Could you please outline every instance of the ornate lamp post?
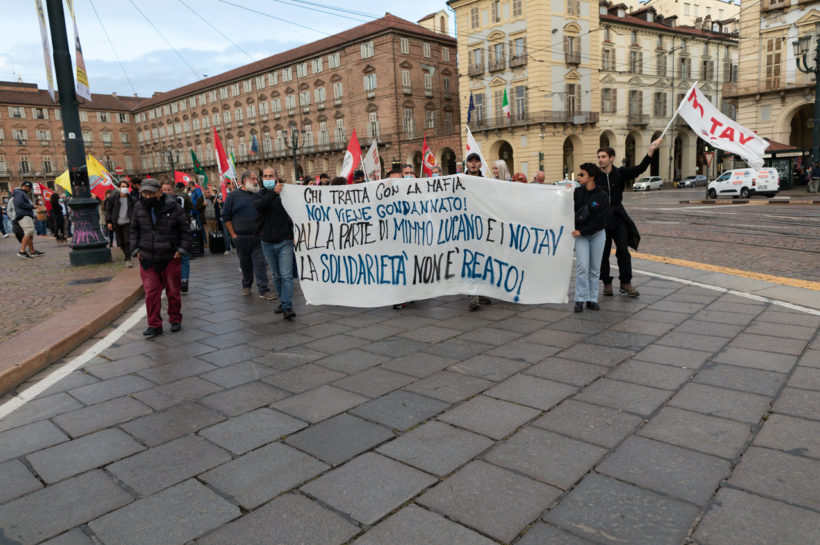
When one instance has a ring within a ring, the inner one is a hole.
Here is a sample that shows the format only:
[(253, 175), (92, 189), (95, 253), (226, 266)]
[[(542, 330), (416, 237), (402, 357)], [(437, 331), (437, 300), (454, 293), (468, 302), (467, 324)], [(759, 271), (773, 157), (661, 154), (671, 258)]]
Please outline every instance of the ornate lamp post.
[(46, 0), (53, 49), (53, 53), (63, 127), (68, 169), (70, 178), (72, 198), (69, 203), (74, 231), (71, 241), (70, 262), (72, 266), (89, 265), (111, 262), (112, 258), (108, 243), (100, 228), (98, 201), (91, 194), (77, 100), (66, 31), (66, 26), (62, 0)]
[[(283, 137), (285, 145), (292, 153), (294, 165), (294, 184), (298, 179), (298, 174), (297, 153), (299, 148), (304, 147), (305, 139), (304, 131), (301, 131), (292, 126), (289, 135), (286, 131)], [(300, 132), (302, 137), (301, 144), (300, 141)]]
[(174, 177), (175, 169), (175, 165), (179, 163), (179, 150), (165, 149), (163, 151), (164, 157), (167, 163), (170, 164), (171, 172), (170, 176), (173, 180)]
[[(802, 72), (808, 74), (813, 72), (815, 77), (815, 91), (813, 135), (811, 157), (812, 162), (820, 160), (820, 23), (816, 23), (814, 35), (805, 35), (793, 42), (795, 58), (798, 69)], [(813, 37), (816, 44), (816, 48), (814, 58), (814, 66), (810, 67), (808, 61), (808, 55), (812, 39)]]

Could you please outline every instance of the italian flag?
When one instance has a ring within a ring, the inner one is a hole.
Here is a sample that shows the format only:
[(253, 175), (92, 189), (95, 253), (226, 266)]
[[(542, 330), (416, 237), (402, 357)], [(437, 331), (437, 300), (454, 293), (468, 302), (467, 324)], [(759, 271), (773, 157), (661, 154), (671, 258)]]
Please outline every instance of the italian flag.
[(507, 118), (510, 118), (511, 114), (510, 106), (509, 105), (507, 91), (505, 87), (504, 91), (502, 103), (502, 109)]

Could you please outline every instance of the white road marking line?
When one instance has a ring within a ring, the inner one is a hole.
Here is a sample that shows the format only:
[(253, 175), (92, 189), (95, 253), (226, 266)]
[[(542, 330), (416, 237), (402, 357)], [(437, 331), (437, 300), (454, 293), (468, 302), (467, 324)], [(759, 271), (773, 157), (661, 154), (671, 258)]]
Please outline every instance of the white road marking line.
[(116, 342), (129, 330), (147, 315), (145, 305), (141, 304), (123, 323), (83, 353), (72, 360), (56, 368), (41, 380), (0, 405), (0, 420), (18, 409), (86, 363)]

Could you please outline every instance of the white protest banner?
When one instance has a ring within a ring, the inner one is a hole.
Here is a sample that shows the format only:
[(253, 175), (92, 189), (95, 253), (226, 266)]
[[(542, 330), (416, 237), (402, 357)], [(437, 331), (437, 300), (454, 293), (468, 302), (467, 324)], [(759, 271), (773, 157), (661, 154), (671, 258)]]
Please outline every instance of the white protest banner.
[(519, 184), (458, 174), (444, 177), (420, 179), (387, 179), (349, 186), (285, 186), (280, 197), (294, 224), (295, 247), (301, 287), (308, 303), (366, 307), (381, 306), (454, 294), (484, 295), (508, 301), (530, 304), (567, 303), (574, 241), (573, 191), (569, 188), (530, 184)]
[(678, 110), (679, 115), (683, 118), (700, 138), (716, 147), (737, 155), (747, 162), (753, 169), (758, 170), (763, 167), (763, 158), (765, 151), (769, 144), (766, 140), (722, 114), (700, 91), (694, 84), (686, 95)]
[(42, 3), (42, 0), (35, 0), (35, 7), (37, 12), (40, 28), (41, 39), (46, 71), (46, 78), (48, 86), (48, 91), (52, 101), (56, 101), (56, 97), (54, 89), (52, 55), (51, 44), (46, 26), (45, 15)]
[(378, 151), (377, 140), (374, 139), (366, 155), (362, 159), (362, 166), (365, 173), (365, 178), (367, 181), (378, 180), (381, 174), (381, 164)]

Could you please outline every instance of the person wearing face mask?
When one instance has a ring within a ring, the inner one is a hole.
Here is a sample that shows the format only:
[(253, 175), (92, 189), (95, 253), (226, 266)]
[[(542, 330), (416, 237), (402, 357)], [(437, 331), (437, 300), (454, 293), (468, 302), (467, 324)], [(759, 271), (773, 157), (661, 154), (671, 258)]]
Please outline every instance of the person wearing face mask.
[(230, 236), (239, 257), (240, 266), (242, 273), (242, 295), (247, 296), (251, 294), (251, 286), (255, 278), (260, 298), (270, 300), (276, 299), (276, 295), (271, 292), (268, 286), (267, 270), (261, 246), (261, 240), (258, 235), (257, 219), (259, 215), (254, 205), (254, 196), (260, 189), (258, 175), (254, 171), (246, 170), (241, 175), (239, 189), (230, 193), (224, 203), (222, 209), (222, 220)]
[[(465, 160), (466, 172), (467, 175), (479, 177), (484, 177), (481, 170), (482, 162), (481, 157), (476, 153), (469, 153)], [(491, 304), (491, 300), (485, 296), (472, 295), (468, 297), (468, 309), (471, 311), (476, 311), (480, 309), (480, 305), (483, 304), (487, 305)]]
[(254, 202), (255, 208), (259, 214), (260, 235), (262, 252), (271, 272), (274, 287), (280, 299), (280, 304), (275, 313), (283, 315), (283, 319), (292, 320), (296, 315), (292, 308), (294, 248), (293, 237), (293, 223), (281, 202), (280, 195), (284, 184), (277, 181), (277, 173), (273, 167), (266, 167), (262, 172), (262, 189), (255, 195)]
[(416, 176), (412, 165), (408, 164), (403, 164), (401, 167), (402, 177), (405, 178), (416, 178)]
[(192, 244), (189, 221), (183, 209), (177, 202), (173, 195), (163, 193), (157, 180), (146, 180), (142, 183), (140, 200), (134, 203), (131, 219), (129, 246), (133, 255), (139, 259), (140, 275), (144, 288), (148, 327), (142, 334), (150, 339), (163, 333), (161, 311), (161, 297), (164, 289), (168, 302), (168, 319), (171, 325), (171, 332), (178, 332), (181, 328), (181, 257), (190, 253)]
[(113, 231), (116, 237), (118, 246), (122, 249), (124, 256), (126, 267), (132, 267), (131, 258), (131, 254), (129, 245), (130, 239), (130, 228), (131, 216), (136, 198), (130, 193), (130, 184), (124, 180), (119, 182), (118, 189), (107, 202), (105, 220), (109, 231)]
[[(176, 184), (176, 191), (175, 185), (168, 177), (163, 175), (160, 179), (160, 183), (163, 194), (173, 197), (183, 210), (185, 214), (186, 219), (190, 221), (190, 217), (191, 201), (184, 189), (184, 184)], [(190, 262), (193, 257), (191, 254), (183, 254), (181, 258), (181, 293), (187, 293), (189, 288)]]

